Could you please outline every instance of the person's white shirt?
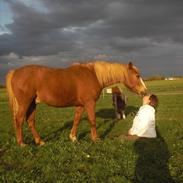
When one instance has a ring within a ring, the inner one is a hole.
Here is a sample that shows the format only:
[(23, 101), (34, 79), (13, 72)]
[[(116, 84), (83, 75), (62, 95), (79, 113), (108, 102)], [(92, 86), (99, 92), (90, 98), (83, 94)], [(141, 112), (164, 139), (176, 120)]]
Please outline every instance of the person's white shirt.
[(156, 135), (155, 124), (155, 109), (151, 106), (147, 104), (146, 104), (142, 106), (141, 106), (133, 121), (133, 123), (132, 127), (129, 131), (129, 135), (136, 135), (140, 137), (143, 137), (154, 138), (158, 135)]

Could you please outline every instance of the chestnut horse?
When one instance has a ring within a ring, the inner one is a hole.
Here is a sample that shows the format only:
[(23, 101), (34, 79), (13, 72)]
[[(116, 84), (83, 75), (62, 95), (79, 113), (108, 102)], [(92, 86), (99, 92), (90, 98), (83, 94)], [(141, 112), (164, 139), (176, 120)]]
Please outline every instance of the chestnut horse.
[(115, 83), (122, 83), (132, 91), (140, 95), (145, 93), (146, 87), (140, 76), (138, 69), (131, 63), (127, 64), (112, 63), (101, 61), (94, 61), (94, 62), (83, 64), (74, 64), (67, 68), (52, 68), (36, 65), (30, 65), (19, 68), (18, 69), (9, 71), (6, 78), (6, 85), (14, 123), (16, 133), (17, 143), (22, 146), (24, 146), (23, 138), (22, 125), (25, 118), (27, 121), (33, 136), (36, 144), (43, 145), (44, 141), (40, 137), (35, 128), (35, 118), (36, 104), (41, 103), (45, 103), (51, 106), (62, 107), (75, 106), (75, 112), (73, 126), (70, 133), (70, 138), (72, 141), (76, 141), (77, 128), (81, 117), (84, 110), (86, 110), (91, 127), (91, 136), (92, 140), (97, 140), (95, 109), (96, 102), (99, 97), (102, 90), (105, 87)]

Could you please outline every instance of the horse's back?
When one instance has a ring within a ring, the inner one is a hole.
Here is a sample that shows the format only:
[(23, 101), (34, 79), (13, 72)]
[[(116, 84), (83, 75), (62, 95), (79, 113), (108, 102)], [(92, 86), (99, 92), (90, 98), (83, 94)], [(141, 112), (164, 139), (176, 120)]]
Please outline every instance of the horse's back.
[(22, 89), (22, 90), (28, 86), (29, 86), (29, 89), (35, 89), (37, 84), (38, 83), (39, 83), (41, 78), (44, 74), (42, 73), (46, 73), (49, 68), (43, 66), (35, 65), (29, 65), (22, 67), (15, 70), (13, 77), (12, 82), (13, 85), (17, 85), (17, 87)]
[[(92, 98), (98, 99), (99, 95), (101, 89), (95, 74), (92, 69), (83, 66), (77, 65), (66, 68), (59, 68), (59, 69), (36, 65), (29, 65), (15, 70), (13, 82), (16, 92), (19, 92), (18, 96), (19, 95), (32, 98), (37, 97), (39, 102), (44, 102), (50, 105), (57, 106), (66, 106), (79, 105)], [(18, 82), (18, 87), (17, 85)]]

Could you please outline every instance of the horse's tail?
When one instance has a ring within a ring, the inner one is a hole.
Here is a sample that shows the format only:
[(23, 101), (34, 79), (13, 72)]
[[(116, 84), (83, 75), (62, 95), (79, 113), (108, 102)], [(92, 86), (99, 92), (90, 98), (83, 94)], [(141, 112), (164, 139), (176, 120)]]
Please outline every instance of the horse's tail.
[(15, 117), (18, 111), (18, 103), (16, 98), (12, 89), (12, 80), (15, 70), (11, 70), (11, 72), (10, 70), (6, 76), (6, 88), (8, 96), (10, 107), (12, 114), (13, 120), (15, 123)]

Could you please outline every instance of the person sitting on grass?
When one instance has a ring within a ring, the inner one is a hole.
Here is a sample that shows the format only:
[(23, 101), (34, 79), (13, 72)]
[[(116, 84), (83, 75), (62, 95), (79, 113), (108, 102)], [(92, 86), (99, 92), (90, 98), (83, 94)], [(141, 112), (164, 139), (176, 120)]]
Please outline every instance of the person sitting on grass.
[(128, 139), (134, 140), (132, 139), (138, 139), (139, 137), (152, 138), (156, 138), (157, 136), (155, 126), (155, 110), (158, 104), (158, 99), (156, 95), (152, 94), (151, 95), (149, 94), (150, 95), (145, 95), (143, 98), (143, 104), (140, 108), (133, 121), (133, 125), (132, 126), (128, 132)]

